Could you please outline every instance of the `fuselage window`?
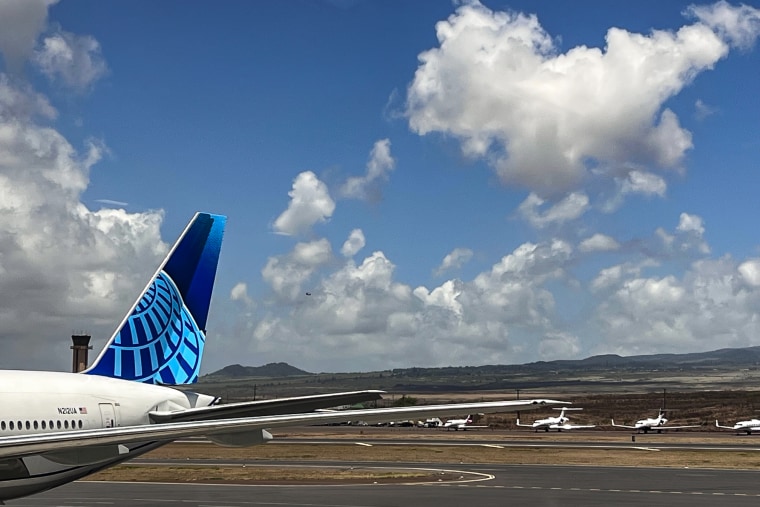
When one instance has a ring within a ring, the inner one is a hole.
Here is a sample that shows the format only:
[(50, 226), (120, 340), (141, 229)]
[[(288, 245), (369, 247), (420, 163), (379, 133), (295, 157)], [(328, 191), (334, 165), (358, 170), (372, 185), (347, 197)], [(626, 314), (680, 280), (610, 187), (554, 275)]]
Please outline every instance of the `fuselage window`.
[(51, 430), (54, 429), (54, 423), (51, 419), (49, 422), (49, 427)]
[(31, 429), (31, 426), (30, 421), (27, 420), (26, 423), (26, 429), (29, 430)]
[(9, 423), (9, 428), (11, 431), (14, 430), (14, 423), (15, 422), (11, 421)]
[(83, 428), (83, 424), (82, 420), (79, 420), (78, 423), (78, 428), (81, 429)]
[(18, 421), (17, 426), (18, 429), (21, 430), (23, 429), (23, 425), (21, 421)]
[(4, 421), (0, 422), (0, 430), (6, 430), (6, 423), (7, 422)]
[(34, 420), (36, 421), (33, 421), (33, 427), (36, 431), (38, 428), (38, 421)]
[(68, 421), (69, 420), (65, 420), (64, 423), (64, 428), (67, 429), (68, 429), (69, 426)]
[(43, 430), (46, 429), (46, 421), (42, 420), (41, 423), (41, 427)]
[(57, 422), (56, 420), (56, 425), (59, 430), (62, 428), (62, 424), (60, 420), (58, 420)]

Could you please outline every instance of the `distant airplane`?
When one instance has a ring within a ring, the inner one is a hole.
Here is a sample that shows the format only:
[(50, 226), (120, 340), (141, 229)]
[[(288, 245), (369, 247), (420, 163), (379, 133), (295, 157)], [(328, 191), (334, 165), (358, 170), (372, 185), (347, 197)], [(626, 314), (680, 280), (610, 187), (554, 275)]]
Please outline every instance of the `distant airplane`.
[(718, 420), (715, 421), (716, 427), (721, 429), (734, 430), (738, 432), (746, 432), (747, 435), (749, 435), (754, 431), (760, 431), (760, 419), (752, 419), (750, 420), (745, 420), (736, 422), (733, 426), (723, 426), (719, 424)]
[(463, 419), (450, 419), (443, 423), (443, 427), (449, 430), (453, 429), (456, 431), (460, 430), (475, 429), (486, 429), (490, 426), (478, 425), (472, 425), (473, 421), (470, 415), (468, 415)]
[(665, 416), (665, 410), (661, 409), (658, 414), (658, 418), (646, 418), (635, 422), (633, 426), (621, 425), (615, 424), (614, 419), (611, 420), (611, 426), (619, 428), (634, 429), (640, 433), (642, 432), (647, 433), (650, 431), (655, 431), (660, 434), (664, 430), (673, 430), (699, 427), (699, 425), (666, 426), (668, 420)]
[(572, 408), (562, 407), (561, 411), (559, 416), (542, 419), (537, 420), (530, 424), (521, 424), (519, 418), (517, 419), (516, 426), (533, 428), (537, 432), (541, 429), (547, 432), (551, 430), (556, 430), (559, 432), (565, 430), (584, 429), (595, 428), (595, 425), (574, 425), (569, 423), (569, 418), (564, 414), (568, 410), (583, 410), (580, 408)]
[(82, 373), (0, 370), (0, 503), (50, 489), (138, 456), (183, 437), (203, 435), (217, 444), (238, 447), (261, 444), (273, 438), (267, 428), (357, 420), (372, 422), (402, 418), (415, 419), (474, 411), (492, 413), (525, 410), (563, 402), (544, 399), (319, 412), (314, 410), (379, 399), (381, 391), (360, 391), (225, 404), (216, 397), (170, 387), (194, 383), (198, 377), (206, 338), (205, 329), (226, 220), (226, 216), (200, 213), (195, 215), (90, 368)]

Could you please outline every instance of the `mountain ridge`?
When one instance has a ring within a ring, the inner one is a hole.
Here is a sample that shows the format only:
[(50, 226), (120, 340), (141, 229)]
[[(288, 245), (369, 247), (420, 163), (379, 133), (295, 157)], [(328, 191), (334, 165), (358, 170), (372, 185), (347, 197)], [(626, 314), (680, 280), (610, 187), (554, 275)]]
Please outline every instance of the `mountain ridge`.
[(239, 364), (229, 365), (221, 369), (204, 376), (205, 377), (224, 377), (228, 378), (249, 377), (286, 377), (295, 376), (314, 375), (311, 373), (300, 369), (284, 362), (278, 362), (274, 363), (270, 363), (260, 366), (243, 366)]
[[(562, 370), (581, 370), (619, 368), (700, 368), (726, 366), (751, 366), (760, 364), (760, 345), (741, 348), (723, 348), (705, 352), (648, 354), (629, 356), (622, 356), (615, 354), (602, 354), (580, 359), (564, 359), (505, 365), (422, 367), (396, 368), (382, 371), (391, 371), (393, 375), (412, 373), (417, 376), (444, 372), (448, 370), (462, 372), (540, 372)], [(229, 365), (204, 377), (283, 377), (316, 375), (283, 362), (278, 362), (256, 367), (252, 366)]]

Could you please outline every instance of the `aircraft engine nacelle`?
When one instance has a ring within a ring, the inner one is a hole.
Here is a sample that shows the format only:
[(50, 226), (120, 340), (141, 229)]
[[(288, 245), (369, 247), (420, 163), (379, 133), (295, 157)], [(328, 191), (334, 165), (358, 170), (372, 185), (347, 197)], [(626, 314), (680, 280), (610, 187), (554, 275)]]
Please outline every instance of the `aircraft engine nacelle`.
[(259, 430), (240, 431), (224, 433), (217, 433), (206, 435), (206, 438), (218, 445), (228, 447), (245, 447), (263, 444), (273, 439), (272, 434), (265, 430), (261, 429)]

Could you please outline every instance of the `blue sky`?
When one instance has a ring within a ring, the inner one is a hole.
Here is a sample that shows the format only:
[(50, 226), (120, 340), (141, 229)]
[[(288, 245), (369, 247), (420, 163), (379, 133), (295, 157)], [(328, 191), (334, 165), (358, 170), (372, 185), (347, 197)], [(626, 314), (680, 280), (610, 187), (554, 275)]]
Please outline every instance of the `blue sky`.
[[(233, 363), (253, 365), (282, 360), (311, 371), (371, 370), (398, 367), (528, 362), (608, 353), (629, 354), (695, 351), (760, 344), (760, 253), (757, 233), (760, 139), (760, 64), (757, 47), (760, 19), (759, 4), (663, 2), (423, 2), (339, 0), (266, 2), (3, 2), (0, 6), (0, 290), (0, 338), (7, 352), (0, 366), (67, 369), (70, 331), (88, 330), (99, 348), (193, 213), (199, 210), (229, 215), (210, 322), (205, 372)], [(43, 343), (53, 348), (49, 358), (29, 354)]]

